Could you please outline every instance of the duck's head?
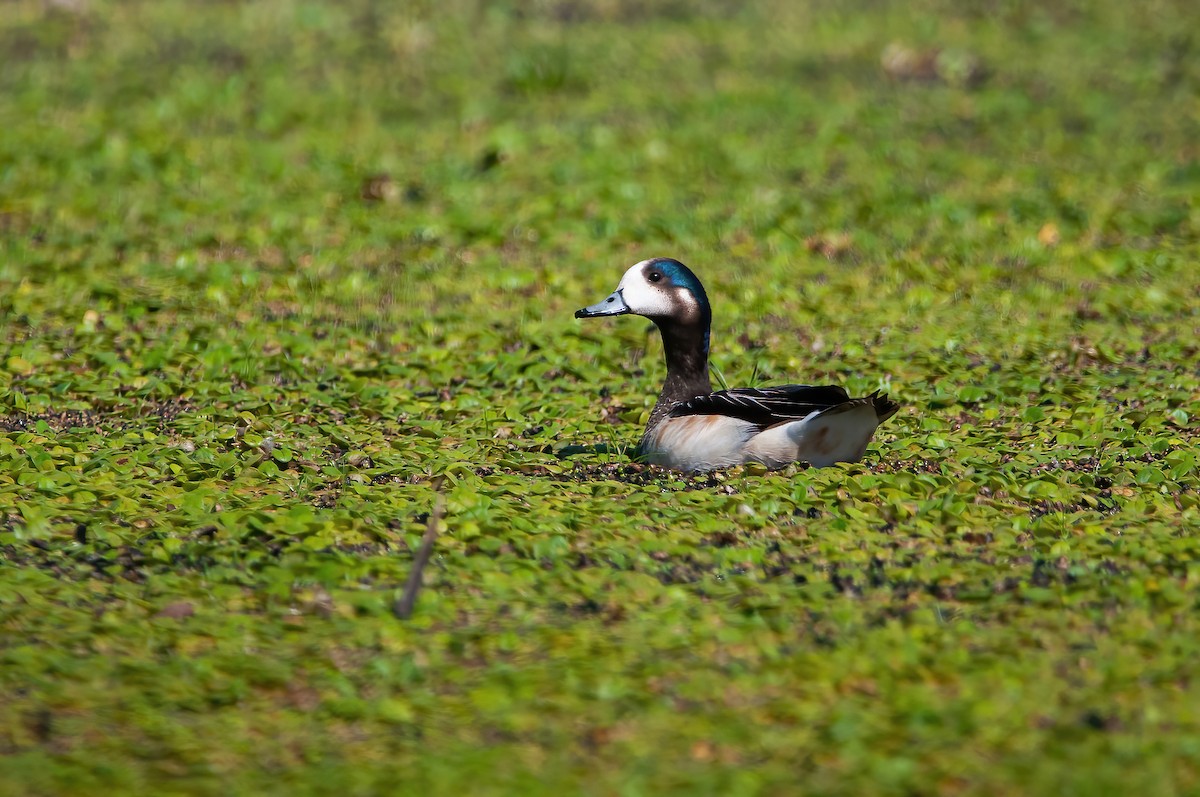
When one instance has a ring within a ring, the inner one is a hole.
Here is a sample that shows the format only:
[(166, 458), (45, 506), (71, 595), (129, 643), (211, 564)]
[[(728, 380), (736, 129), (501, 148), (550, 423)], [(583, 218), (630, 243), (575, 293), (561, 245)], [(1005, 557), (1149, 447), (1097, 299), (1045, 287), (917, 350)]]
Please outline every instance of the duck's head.
[(669, 258), (655, 258), (639, 262), (628, 269), (614, 292), (603, 301), (576, 311), (575, 318), (611, 316), (631, 313), (649, 318), (660, 326), (700, 326), (706, 330), (711, 320), (711, 310), (704, 288), (693, 272), (679, 261)]

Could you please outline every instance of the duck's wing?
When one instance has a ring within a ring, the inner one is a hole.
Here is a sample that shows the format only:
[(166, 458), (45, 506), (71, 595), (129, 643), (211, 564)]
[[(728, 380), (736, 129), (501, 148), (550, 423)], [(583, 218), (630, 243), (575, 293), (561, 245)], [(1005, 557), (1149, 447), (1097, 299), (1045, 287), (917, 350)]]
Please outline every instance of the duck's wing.
[(838, 386), (787, 385), (760, 389), (744, 388), (720, 391), (697, 397), (677, 405), (670, 411), (670, 418), (692, 415), (721, 415), (749, 422), (762, 429), (803, 418), (809, 415), (852, 401), (845, 390)]

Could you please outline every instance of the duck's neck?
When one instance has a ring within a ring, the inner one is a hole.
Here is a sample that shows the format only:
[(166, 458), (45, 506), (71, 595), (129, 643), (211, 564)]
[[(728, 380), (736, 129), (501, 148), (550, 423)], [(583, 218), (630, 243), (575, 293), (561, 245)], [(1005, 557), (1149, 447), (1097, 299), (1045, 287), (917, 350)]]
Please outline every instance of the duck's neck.
[(662, 335), (667, 366), (667, 374), (662, 391), (651, 414), (647, 428), (652, 428), (665, 418), (676, 404), (712, 392), (712, 388), (708, 368), (709, 331), (710, 322), (708, 317), (703, 317), (697, 324), (682, 324), (672, 321), (656, 322)]

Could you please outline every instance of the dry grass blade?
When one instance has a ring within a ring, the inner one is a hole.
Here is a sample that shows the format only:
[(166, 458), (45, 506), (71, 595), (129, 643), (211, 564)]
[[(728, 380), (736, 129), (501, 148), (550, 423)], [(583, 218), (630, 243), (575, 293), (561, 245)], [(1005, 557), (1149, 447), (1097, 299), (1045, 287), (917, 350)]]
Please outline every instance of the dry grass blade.
[(439, 476), (434, 482), (436, 497), (434, 506), (428, 519), (427, 526), (402, 595), (393, 605), (393, 614), (399, 619), (406, 620), (410, 618), (423, 581), (423, 572), (431, 556), (434, 542), (437, 536), (439, 524), (444, 511), (445, 498), (442, 492), (443, 478)]

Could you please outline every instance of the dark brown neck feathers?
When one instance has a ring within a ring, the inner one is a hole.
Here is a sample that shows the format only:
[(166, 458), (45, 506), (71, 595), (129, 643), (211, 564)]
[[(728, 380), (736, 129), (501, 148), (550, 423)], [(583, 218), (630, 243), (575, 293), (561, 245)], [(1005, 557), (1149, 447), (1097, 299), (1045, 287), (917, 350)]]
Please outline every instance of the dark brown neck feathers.
[(671, 320), (655, 321), (662, 335), (667, 366), (667, 374), (662, 391), (648, 421), (647, 430), (651, 429), (664, 419), (677, 403), (713, 392), (708, 369), (709, 320), (703, 316), (697, 323), (684, 324)]

